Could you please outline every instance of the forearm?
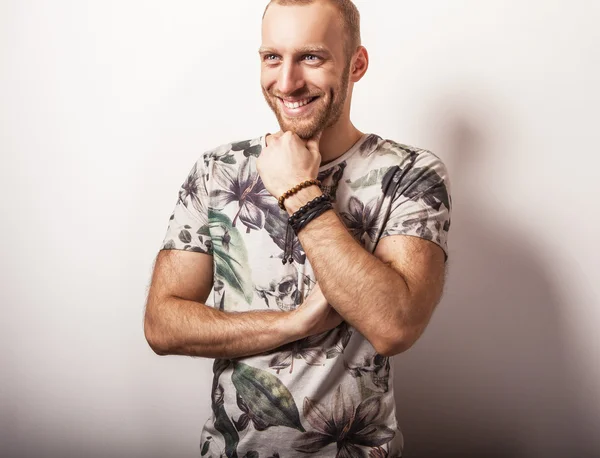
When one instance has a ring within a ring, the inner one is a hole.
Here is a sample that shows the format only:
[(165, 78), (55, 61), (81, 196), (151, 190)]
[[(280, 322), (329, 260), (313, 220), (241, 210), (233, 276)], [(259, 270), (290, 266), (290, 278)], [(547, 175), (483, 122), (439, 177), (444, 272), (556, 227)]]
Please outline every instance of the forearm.
[(395, 271), (359, 245), (345, 229), (334, 212), (330, 211), (311, 223), (311, 230), (300, 234), (300, 239), (323, 292), (329, 302), (347, 322), (351, 324), (370, 340), (375, 347), (384, 348), (397, 340), (399, 329), (411, 327), (415, 317), (411, 317), (411, 300), (408, 288), (404, 281)]
[(172, 354), (216, 358), (236, 358), (253, 355), (271, 350), (302, 337), (297, 326), (294, 326), (292, 314), (288, 312), (262, 311), (240, 312), (224, 312), (200, 303), (172, 297), (153, 304), (150, 311), (146, 315), (145, 331), (148, 342), (155, 352), (162, 355)]
[[(315, 277), (328, 301), (345, 320), (365, 336), (376, 348), (385, 349), (398, 339), (399, 330), (410, 328), (421, 321), (416, 310), (412, 305), (410, 292), (406, 282), (396, 271), (369, 252), (354, 239), (334, 211), (327, 211), (307, 225), (299, 234), (299, 239), (315, 273)], [(295, 200), (290, 200), (288, 211), (292, 213), (300, 206), (321, 192), (316, 189), (307, 189), (298, 194)]]

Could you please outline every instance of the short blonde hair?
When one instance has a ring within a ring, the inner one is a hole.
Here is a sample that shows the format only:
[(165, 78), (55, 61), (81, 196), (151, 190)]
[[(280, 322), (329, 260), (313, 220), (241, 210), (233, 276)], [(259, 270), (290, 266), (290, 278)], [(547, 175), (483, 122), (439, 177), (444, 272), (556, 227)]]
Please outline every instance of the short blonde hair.
[[(360, 19), (360, 14), (356, 6), (351, 0), (321, 0), (326, 1), (336, 7), (340, 15), (341, 20), (347, 36), (344, 46), (347, 58), (350, 59), (356, 50), (361, 44)], [(320, 0), (271, 0), (265, 10), (265, 14), (271, 4), (274, 3), (284, 6), (297, 5), (306, 5), (314, 3)]]

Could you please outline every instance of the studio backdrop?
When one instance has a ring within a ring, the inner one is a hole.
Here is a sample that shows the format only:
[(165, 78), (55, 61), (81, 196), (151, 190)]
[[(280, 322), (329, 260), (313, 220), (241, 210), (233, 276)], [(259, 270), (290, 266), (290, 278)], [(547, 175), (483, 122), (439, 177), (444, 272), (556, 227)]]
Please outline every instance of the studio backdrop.
[[(5, 0), (0, 3), (0, 176), (1, 234), (0, 345), (0, 455), (8, 457), (198, 457), (200, 430), (210, 414), (211, 360), (154, 355), (143, 337), (143, 311), (152, 268), (181, 184), (200, 154), (222, 144), (277, 131), (277, 125), (260, 92), (258, 52), (263, 1)], [(352, 120), (360, 130), (436, 152), (449, 168), (454, 209), (449, 240), (449, 269), (445, 293), (424, 335), (410, 351), (396, 356), (394, 377), (399, 419), (408, 457), (600, 457), (600, 248), (599, 134), (600, 106), (600, 3), (596, 1), (496, 0), (429, 1), (363, 0), (356, 2), (363, 16), (363, 42), (370, 54), (370, 69), (354, 90)]]

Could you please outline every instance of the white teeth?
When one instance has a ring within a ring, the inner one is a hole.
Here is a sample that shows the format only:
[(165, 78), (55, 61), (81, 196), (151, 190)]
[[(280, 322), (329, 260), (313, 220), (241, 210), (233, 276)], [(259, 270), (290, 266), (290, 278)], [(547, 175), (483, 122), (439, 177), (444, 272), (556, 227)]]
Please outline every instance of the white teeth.
[(305, 99), (305, 100), (298, 102), (289, 102), (283, 101), (284, 105), (289, 108), (294, 109), (307, 105), (309, 102), (310, 104), (311, 99)]

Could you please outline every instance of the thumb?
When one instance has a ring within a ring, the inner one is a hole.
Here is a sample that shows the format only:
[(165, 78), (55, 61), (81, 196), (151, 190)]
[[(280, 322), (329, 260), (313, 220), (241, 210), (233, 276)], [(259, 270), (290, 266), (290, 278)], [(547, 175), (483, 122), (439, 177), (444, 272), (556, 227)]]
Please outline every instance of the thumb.
[(309, 151), (313, 154), (316, 155), (320, 155), (320, 151), (319, 147), (320, 141), (322, 135), (322, 131), (320, 131), (317, 133), (307, 141), (306, 146)]

